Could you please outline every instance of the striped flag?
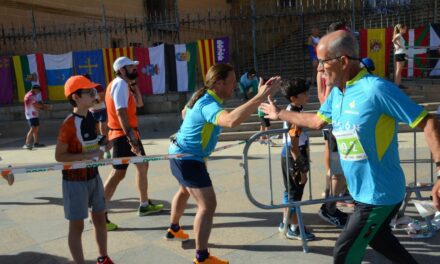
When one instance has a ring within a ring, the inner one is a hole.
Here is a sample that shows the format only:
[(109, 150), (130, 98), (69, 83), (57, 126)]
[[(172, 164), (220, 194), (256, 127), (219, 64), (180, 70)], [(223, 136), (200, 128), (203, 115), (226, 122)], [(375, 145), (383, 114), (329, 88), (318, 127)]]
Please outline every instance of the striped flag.
[(46, 76), (48, 88), (48, 94), (50, 100), (65, 100), (64, 89), (64, 85), (68, 78), (72, 76), (73, 72), (73, 62), (72, 51), (67, 53), (58, 55), (45, 54), (43, 55), (46, 72)]
[(31, 54), (22, 56), (13, 56), (13, 60), (15, 75), (17, 83), (18, 100), (23, 103), (25, 94), (31, 89), (32, 85), (36, 84), (40, 85), (42, 97), (45, 101), (47, 98), (47, 86), (45, 72), (43, 55), (40, 53), (35, 54)]
[(215, 64), (214, 51), (214, 40), (212, 39), (207, 39), (205, 40), (199, 40), (197, 41), (198, 45), (198, 49), (200, 62), (203, 81), (205, 81), (205, 77), (208, 70), (211, 66)]
[(430, 45), (429, 43), (430, 49), (430, 62), (431, 62), (430, 66), (431, 70), (429, 75), (432, 76), (440, 76), (440, 24), (431, 24), (430, 27)]
[(113, 69), (113, 63), (118, 57), (125, 56), (131, 59), (133, 59), (133, 50), (132, 46), (127, 48), (106, 48), (102, 49), (104, 61), (105, 76), (106, 84), (110, 83), (115, 77), (115, 73)]
[(407, 69), (402, 72), (402, 75), (406, 77), (422, 77), (424, 76), (423, 72), (427, 72), (429, 66), (428, 53), (427, 55), (429, 43), (430, 27), (428, 26), (421, 26), (413, 29), (408, 29), (407, 33), (403, 34), (403, 36), (406, 42), (407, 50), (406, 54), (408, 58)]
[(391, 50), (392, 32), (392, 28), (384, 28), (380, 29), (360, 29), (360, 54), (362, 58), (368, 57), (373, 60), (375, 65), (375, 69), (374, 74), (384, 78), (388, 76), (388, 69), (389, 61)]
[(103, 60), (103, 52), (99, 49), (100, 50), (82, 51), (73, 52), (74, 66), (75, 72), (77, 75), (88, 74), (93, 81), (93, 82), (98, 83), (104, 86), (106, 82), (105, 81), (104, 67)]
[(2, 105), (9, 104), (13, 102), (13, 87), (12, 68), (11, 57), (9, 56), (0, 56), (0, 105)]

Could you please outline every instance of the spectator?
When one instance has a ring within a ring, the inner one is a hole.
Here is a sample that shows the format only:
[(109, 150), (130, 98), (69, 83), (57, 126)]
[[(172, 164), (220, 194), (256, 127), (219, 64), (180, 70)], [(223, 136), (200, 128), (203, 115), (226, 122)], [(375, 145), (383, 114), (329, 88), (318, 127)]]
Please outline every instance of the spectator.
[(246, 72), (240, 77), (239, 84), (239, 89), (245, 101), (246, 100), (247, 100), (254, 95), (256, 95), (258, 91), (258, 79), (256, 75), (256, 71), (254, 69), (250, 69), (250, 70)]

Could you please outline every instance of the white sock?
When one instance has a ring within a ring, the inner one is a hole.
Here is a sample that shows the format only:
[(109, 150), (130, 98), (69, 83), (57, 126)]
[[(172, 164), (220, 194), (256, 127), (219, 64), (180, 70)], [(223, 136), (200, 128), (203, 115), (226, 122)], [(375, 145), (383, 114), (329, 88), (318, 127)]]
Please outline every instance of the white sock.
[(291, 224), (290, 229), (293, 231), (295, 231), (298, 225), (296, 224)]
[(142, 207), (147, 207), (149, 204), (149, 202), (147, 201), (142, 203), (139, 205)]

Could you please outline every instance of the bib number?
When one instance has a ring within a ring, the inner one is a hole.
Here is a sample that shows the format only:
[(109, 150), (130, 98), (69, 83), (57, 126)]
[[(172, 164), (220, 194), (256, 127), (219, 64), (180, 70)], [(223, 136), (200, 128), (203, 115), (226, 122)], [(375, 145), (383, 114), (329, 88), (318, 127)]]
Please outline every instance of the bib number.
[(352, 131), (334, 132), (333, 133), (336, 139), (340, 156), (342, 160), (351, 161), (357, 161), (367, 159), (367, 156), (362, 146), (358, 136), (355, 130)]

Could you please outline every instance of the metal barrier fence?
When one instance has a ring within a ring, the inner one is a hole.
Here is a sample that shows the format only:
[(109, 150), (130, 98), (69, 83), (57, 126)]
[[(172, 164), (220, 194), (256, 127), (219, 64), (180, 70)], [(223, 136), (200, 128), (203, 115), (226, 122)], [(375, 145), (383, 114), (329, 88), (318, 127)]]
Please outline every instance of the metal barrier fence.
[[(238, 72), (242, 73), (250, 67), (256, 68), (261, 76), (281, 75), (285, 77), (298, 76), (307, 77), (311, 75), (312, 70), (305, 45), (313, 27), (318, 27), (323, 34), (329, 24), (338, 20), (345, 20), (355, 30), (362, 28), (381, 28), (391, 26), (397, 23), (404, 23), (410, 28), (439, 21), (438, 0), (403, 1), (341, 0), (286, 0), (268, 1), (251, 0), (247, 1), (231, 1), (229, 10), (218, 10), (214, 8), (206, 10), (179, 11), (176, 3), (176, 9), (157, 13), (147, 14), (141, 18), (128, 15), (123, 19), (109, 18), (103, 6), (102, 14), (92, 18), (84, 18), (83, 22), (71, 23), (64, 21), (55, 21), (52, 25), (42, 24), (35, 18), (33, 10), (29, 11), (29, 22), (25, 25), (0, 25), (0, 54), (9, 55), (18, 55), (38, 52), (49, 53), (62, 53), (74, 50), (88, 50), (106, 47), (150, 46), (157, 42), (184, 43), (196, 40), (221, 36), (229, 36), (231, 45), (231, 60)], [(197, 83), (202, 84), (200, 70), (197, 65)]]
[[(268, 204), (261, 202), (252, 194), (250, 181), (251, 177), (249, 171), (249, 150), (252, 144), (258, 141), (261, 136), (265, 136), (269, 138), (274, 135), (283, 135), (287, 136), (288, 129), (275, 129), (257, 133), (250, 137), (246, 143), (243, 150), (243, 161), (242, 165), (244, 172), (244, 184), (246, 194), (250, 202), (259, 208), (268, 210), (282, 208), (295, 208), (298, 220), (298, 225), (300, 230), (303, 252), (307, 253), (309, 249), (306, 238), (305, 231), (301, 209), (302, 206), (321, 204), (334, 201), (343, 201), (352, 198), (347, 196), (341, 197), (330, 197), (323, 199), (313, 199), (312, 194), (312, 165), (308, 174), (309, 200), (298, 201), (278, 204), (274, 203), (273, 190), (272, 159), (271, 155), (272, 151), (268, 144), (268, 149), (269, 191), (270, 195), (269, 199), (270, 203)], [(412, 193), (415, 193), (417, 199), (422, 199), (421, 192), (430, 190), (434, 181), (434, 175), (432, 155), (430, 159), (422, 159), (418, 158), (416, 135), (417, 136), (416, 128), (413, 132), (413, 158), (400, 160), (402, 164), (412, 164), (414, 169), (413, 172), (413, 181), (407, 185), (405, 198), (397, 215), (399, 217), (403, 216)], [(430, 183), (426, 183), (422, 186), (418, 186), (418, 174), (417, 165), (422, 163), (430, 164), (431, 171), (430, 176)], [(432, 227), (430, 219), (426, 216), (425, 220), (432, 235), (435, 232)], [(287, 213), (284, 217), (284, 224), (289, 222), (290, 217), (290, 210), (287, 210)], [(287, 231), (287, 224), (285, 224), (283, 232), (285, 235)], [(288, 171), (285, 174), (289, 177)], [(288, 184), (287, 190), (290, 189)], [(287, 184), (290, 183), (287, 179)], [(290, 196), (287, 200), (290, 201)], [(288, 166), (285, 167), (288, 170)], [(287, 165), (287, 157), (286, 162)]]

